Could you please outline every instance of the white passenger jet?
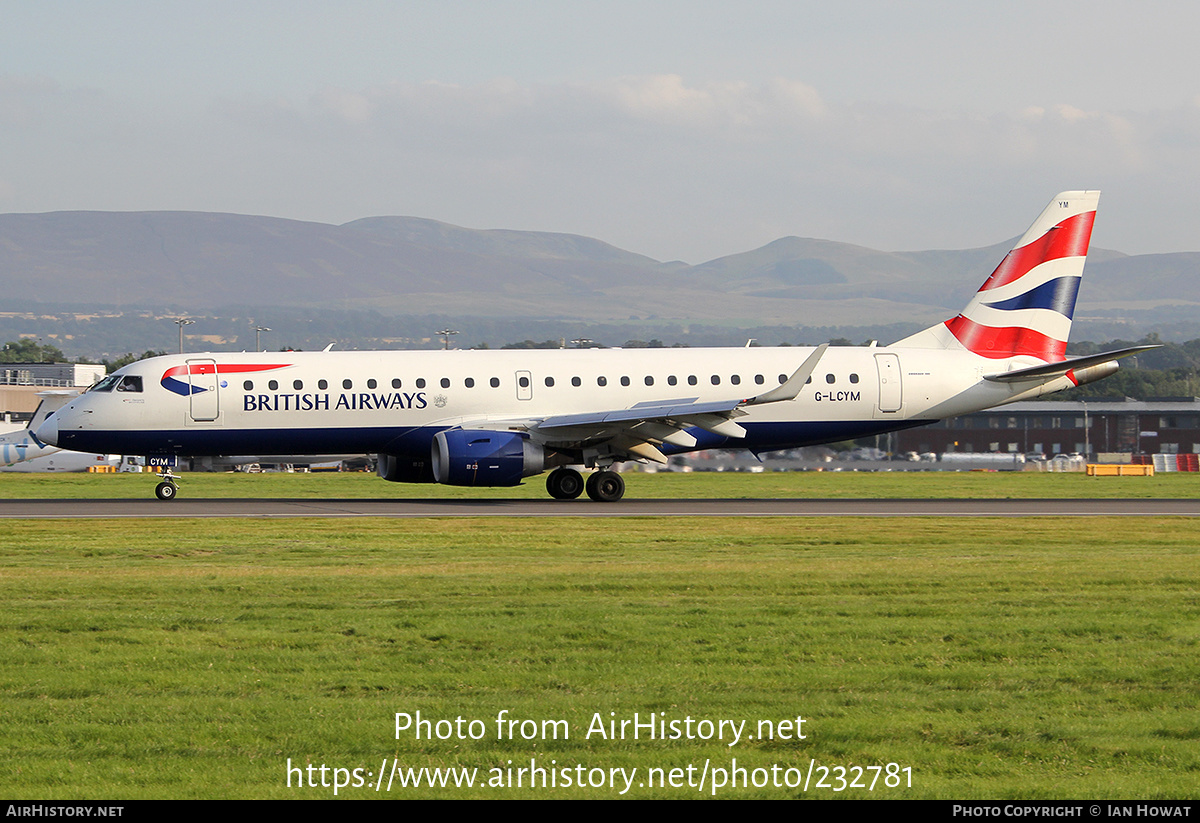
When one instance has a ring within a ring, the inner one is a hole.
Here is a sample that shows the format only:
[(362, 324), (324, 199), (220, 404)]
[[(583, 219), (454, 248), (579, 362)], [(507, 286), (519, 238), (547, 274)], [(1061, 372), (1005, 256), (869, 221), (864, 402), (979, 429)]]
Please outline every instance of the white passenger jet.
[[(178, 455), (375, 453), (384, 480), (472, 486), (510, 486), (550, 469), (546, 489), (556, 499), (573, 499), (585, 491), (595, 501), (617, 501), (624, 494), (624, 480), (610, 467), (629, 460), (665, 463), (668, 455), (699, 449), (742, 447), (758, 453), (869, 436), (1034, 397), (1100, 379), (1118, 370), (1116, 359), (1149, 348), (1145, 346), (1066, 360), (1065, 349), (1100, 193), (1080, 190), (1058, 194), (959, 315), (888, 346), (817, 348), (645, 349), (216, 353), (156, 357), (127, 365), (51, 416), (36, 432), (42, 441), (75, 450), (147, 455), (149, 463), (168, 463)], [(156, 488), (162, 500), (176, 496), (175, 478), (169, 477)], [(585, 482), (579, 468), (596, 469)]]

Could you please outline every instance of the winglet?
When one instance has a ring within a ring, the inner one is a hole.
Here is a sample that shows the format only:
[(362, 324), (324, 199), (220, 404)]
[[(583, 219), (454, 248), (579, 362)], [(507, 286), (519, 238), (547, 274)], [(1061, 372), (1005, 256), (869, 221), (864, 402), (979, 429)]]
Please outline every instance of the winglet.
[(817, 347), (785, 383), (763, 394), (744, 401), (741, 405), (749, 406), (782, 401), (793, 400), (807, 382), (825, 352), (829, 347), (829, 343), (824, 343)]

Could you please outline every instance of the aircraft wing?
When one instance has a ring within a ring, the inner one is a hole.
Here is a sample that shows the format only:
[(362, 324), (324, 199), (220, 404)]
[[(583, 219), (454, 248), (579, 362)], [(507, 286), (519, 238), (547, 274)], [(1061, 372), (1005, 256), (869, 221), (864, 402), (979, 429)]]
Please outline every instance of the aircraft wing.
[(530, 435), (550, 445), (598, 446), (603, 443), (609, 444), (612, 450), (665, 463), (667, 458), (656, 448), (663, 442), (685, 448), (695, 447), (697, 439), (685, 429), (698, 427), (725, 437), (742, 438), (747, 432), (733, 420), (745, 414), (739, 407), (739, 401), (699, 403), (690, 398), (660, 403), (639, 404), (628, 409), (582, 414), (554, 416), (540, 421), (529, 428)]
[(526, 429), (532, 437), (551, 446), (569, 446), (577, 448), (605, 448), (606, 453), (666, 463), (666, 458), (657, 447), (663, 443), (685, 448), (695, 447), (697, 440), (687, 429), (697, 427), (724, 437), (743, 438), (747, 431), (734, 420), (746, 414), (742, 407), (795, 399), (829, 346), (823, 344), (813, 351), (787, 381), (775, 388), (755, 397), (702, 402), (695, 398), (682, 398), (643, 402), (624, 409), (557, 415), (530, 422)]

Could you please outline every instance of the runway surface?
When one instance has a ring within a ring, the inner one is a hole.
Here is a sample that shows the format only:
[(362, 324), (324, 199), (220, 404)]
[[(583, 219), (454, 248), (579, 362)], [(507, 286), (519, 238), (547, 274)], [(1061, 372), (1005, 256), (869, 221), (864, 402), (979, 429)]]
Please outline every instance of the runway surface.
[(892, 499), (817, 500), (813, 499), (751, 499), (625, 500), (607, 505), (589, 501), (517, 500), (494, 501), (374, 499), (177, 499), (168, 503), (152, 499), (40, 499), (36, 500), (0, 500), (0, 519), (88, 518), (92, 519), (139, 518), (454, 517), (867, 517), (1073, 517), (1118, 516), (1125, 517), (1200, 516), (1200, 501), (1173, 499), (924, 499), (916, 500)]

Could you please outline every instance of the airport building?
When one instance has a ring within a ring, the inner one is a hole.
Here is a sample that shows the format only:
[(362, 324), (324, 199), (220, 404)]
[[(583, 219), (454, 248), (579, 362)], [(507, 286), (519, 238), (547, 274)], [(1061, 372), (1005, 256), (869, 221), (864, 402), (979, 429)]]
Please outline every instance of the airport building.
[(898, 453), (910, 452), (927, 453), (983, 452), (1054, 456), (1060, 454), (1076, 453), (1107, 462), (1120, 462), (1120, 455), (1200, 453), (1200, 397), (1165, 397), (1140, 401), (1119, 398), (1084, 401), (1025, 401), (898, 432), (892, 435), (893, 450)]
[(106, 371), (104, 365), (63, 363), (19, 363), (15, 364), (0, 364), (0, 412), (7, 421), (27, 420), (36, 409), (39, 401), (37, 392), (51, 389), (84, 389), (92, 385), (105, 375)]

